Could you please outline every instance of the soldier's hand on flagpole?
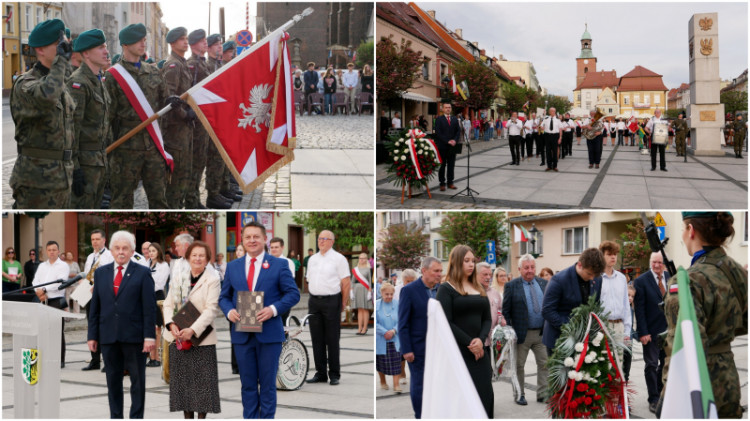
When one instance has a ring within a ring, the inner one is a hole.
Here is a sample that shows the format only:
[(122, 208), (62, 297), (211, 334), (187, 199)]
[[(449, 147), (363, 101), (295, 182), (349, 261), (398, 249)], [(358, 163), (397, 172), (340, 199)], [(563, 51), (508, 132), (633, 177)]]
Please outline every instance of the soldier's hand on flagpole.
[(188, 123), (194, 123), (198, 119), (196, 114), (192, 108), (188, 108), (186, 111), (185, 121)]
[(177, 109), (185, 106), (186, 104), (179, 96), (175, 95), (172, 95), (166, 98), (166, 104), (171, 106), (173, 109)]

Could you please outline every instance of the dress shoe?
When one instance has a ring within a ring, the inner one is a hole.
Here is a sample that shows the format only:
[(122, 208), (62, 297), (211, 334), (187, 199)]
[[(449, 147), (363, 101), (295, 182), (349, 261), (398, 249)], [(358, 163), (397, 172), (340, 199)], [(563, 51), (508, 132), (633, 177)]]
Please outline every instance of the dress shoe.
[(148, 367), (159, 367), (161, 366), (161, 362), (156, 360), (151, 360), (145, 365)]
[(559, 172), (557, 168), (553, 168), (554, 173), (555, 172)]
[(587, 167), (590, 169), (594, 168), (593, 167), (593, 164), (591, 164)]
[(330, 385), (338, 385), (340, 381), (339, 380), (338, 378), (331, 378), (330, 381)]
[(542, 403), (546, 400), (542, 397), (537, 397), (536, 401), (539, 403)]
[(86, 366), (82, 368), (82, 371), (96, 370), (100, 369), (100, 363), (96, 363), (92, 362)]
[(543, 162), (538, 166), (545, 166), (546, 164), (547, 163)]
[(208, 198), (206, 203), (209, 208), (214, 209), (230, 209), (232, 205), (221, 195), (215, 195)]
[(656, 410), (657, 403), (655, 402), (649, 404), (649, 411), (655, 414)]
[(61, 362), (61, 363), (60, 367), (63, 368), (65, 368), (65, 362)]
[(656, 169), (655, 168), (651, 168), (650, 171), (655, 171)]
[(307, 383), (326, 383), (328, 380), (325, 378), (316, 374), (311, 378), (306, 380)]
[(660, 170), (665, 172), (669, 171), (665, 168), (661, 168)]
[(449, 189), (453, 189), (454, 190), (458, 188), (453, 184), (449, 184), (448, 187)]
[(595, 169), (599, 169), (599, 164), (595, 164)]
[(439, 191), (444, 191), (446, 190), (446, 186), (444, 185), (440, 185), (439, 189), (441, 190)]
[(527, 404), (527, 400), (526, 402), (525, 396), (522, 395), (516, 402), (519, 405), (526, 406)]
[(553, 169), (551, 168), (547, 168), (546, 167), (545, 172), (551, 171)]
[(232, 374), (239, 374), (239, 372), (238, 368), (232, 368)]
[(105, 368), (103, 365), (100, 371), (102, 372), (105, 372)]

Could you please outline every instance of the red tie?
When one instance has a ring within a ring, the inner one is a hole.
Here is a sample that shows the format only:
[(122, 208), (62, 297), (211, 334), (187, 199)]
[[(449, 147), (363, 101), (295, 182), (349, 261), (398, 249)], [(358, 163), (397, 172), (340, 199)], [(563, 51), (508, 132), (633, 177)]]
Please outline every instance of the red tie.
[(248, 278), (247, 280), (249, 291), (253, 291), (254, 268), (254, 263), (256, 262), (256, 258), (252, 258), (250, 264), (250, 266), (248, 272)]
[(114, 282), (114, 291), (115, 295), (117, 295), (122, 279), (122, 272), (123, 266), (118, 266), (118, 271), (115, 277)]
[(447, 120), (449, 127), (451, 123), (450, 122), (450, 116), (446, 116), (446, 120)]

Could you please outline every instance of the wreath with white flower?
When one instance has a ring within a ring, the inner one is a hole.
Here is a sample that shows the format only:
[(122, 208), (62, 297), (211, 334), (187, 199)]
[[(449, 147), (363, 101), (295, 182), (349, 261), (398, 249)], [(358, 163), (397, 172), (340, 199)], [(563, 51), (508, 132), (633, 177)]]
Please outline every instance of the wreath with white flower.
[(385, 142), (385, 147), (389, 154), (390, 162), (387, 171), (389, 175), (388, 179), (401, 187), (405, 186), (416, 188), (427, 186), (429, 182), (435, 175), (435, 170), (439, 168), (441, 160), (437, 147), (434, 141), (426, 137), (425, 133), (418, 129), (403, 130), (399, 135), (390, 137), (389, 142)]
[(547, 390), (548, 402), (548, 411), (552, 418), (626, 418), (629, 395), (632, 391), (628, 389), (621, 371), (616, 349), (621, 348), (626, 352), (630, 352), (622, 342), (617, 342), (606, 328), (607, 314), (602, 306), (594, 297), (590, 297), (588, 303), (582, 305), (573, 310), (568, 323), (562, 326), (561, 334), (556, 343), (553, 354), (549, 357), (547, 363), (549, 374)]

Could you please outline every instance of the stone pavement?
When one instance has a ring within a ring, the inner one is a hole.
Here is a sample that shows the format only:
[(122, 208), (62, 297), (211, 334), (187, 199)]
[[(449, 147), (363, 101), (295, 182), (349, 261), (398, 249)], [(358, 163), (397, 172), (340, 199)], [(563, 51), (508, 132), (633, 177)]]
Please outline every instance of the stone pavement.
[[(525, 366), (525, 395), (528, 402), (528, 406), (520, 406), (515, 404), (511, 385), (508, 378), (502, 378), (497, 382), (493, 382), (494, 398), (494, 417), (498, 419), (542, 419), (549, 418), (545, 404), (536, 402), (536, 364), (532, 353), (529, 353)], [(387, 376), (388, 384), (391, 390), (382, 390), (377, 384), (376, 389), (376, 415), (378, 419), (413, 418), (414, 414), (411, 405), (408, 381), (401, 386), (405, 393), (399, 395), (392, 392), (392, 376)], [(635, 392), (632, 396), (632, 407), (631, 418), (650, 419), (656, 418), (648, 409), (646, 384), (643, 370), (645, 365), (640, 342), (633, 345), (633, 359), (630, 374), (630, 384)], [(742, 396), (741, 401), (744, 410), (743, 418), (747, 418), (748, 390), (748, 345), (747, 336), (736, 338), (732, 344), (735, 362), (739, 372)]]
[(455, 185), (460, 190), (440, 192), (436, 174), (429, 186), (433, 199), (428, 199), (426, 194), (421, 194), (401, 204), (401, 190), (387, 180), (385, 164), (378, 165), (376, 173), (377, 197), (377, 209), (486, 209), (508, 208), (519, 209), (574, 208), (591, 209), (728, 209), (746, 209), (748, 205), (747, 176), (747, 152), (742, 160), (735, 158), (731, 148), (725, 147), (726, 156), (720, 157), (688, 156), (687, 163), (677, 156), (673, 147), (667, 150), (666, 157), (668, 172), (650, 171), (650, 155), (641, 155), (635, 146), (604, 146), (600, 169), (588, 169), (588, 157), (584, 139), (579, 146), (574, 139), (572, 156), (559, 160), (557, 173), (547, 172), (535, 156), (518, 166), (511, 166), (510, 151), (505, 140), (472, 142), (471, 172), (470, 187), (477, 191), (476, 202), (466, 196), (450, 197), (467, 186), (466, 151), (457, 160)]
[[(344, 418), (374, 418), (373, 390), (374, 360), (374, 346), (373, 329), (365, 336), (358, 336), (355, 329), (341, 329), (341, 383), (338, 387), (325, 384), (304, 384), (297, 391), (279, 391), (276, 417), (281, 419)], [(60, 419), (109, 419), (108, 401), (105, 374), (98, 371), (80, 371), (91, 357), (86, 342), (85, 320), (66, 323), (66, 335), (67, 345), (66, 366), (61, 373), (61, 388)], [(218, 335), (217, 353), (221, 410), (221, 414), (208, 414), (208, 418), (236, 419), (242, 417), (242, 408), (239, 376), (231, 373), (228, 323), (223, 316), (216, 319), (215, 325)], [(162, 381), (160, 368), (147, 368), (145, 417), (153, 419), (184, 418), (181, 412), (169, 412), (169, 385)], [(3, 334), (3, 371), (2, 418), (13, 418), (13, 385), (12, 336)], [(314, 365), (310, 335), (307, 329), (297, 336), (306, 346), (310, 363), (308, 378), (314, 374)], [(308, 294), (303, 294), (300, 302), (291, 313), (301, 319), (307, 312)], [(129, 412), (130, 403), (129, 390), (130, 383), (127, 377), (124, 381), (125, 393), (125, 415)]]
[[(294, 161), (272, 175), (256, 189), (244, 195), (242, 200), (233, 204), (234, 209), (373, 209), (373, 204), (374, 118), (370, 114), (359, 116), (297, 116), (297, 147)], [(13, 203), (12, 191), (8, 185), (15, 159), (3, 160), (2, 177), (2, 209), (10, 209)], [(134, 209), (147, 209), (149, 204), (141, 184), (134, 193)], [(205, 171), (200, 186), (201, 201), (206, 204)]]

